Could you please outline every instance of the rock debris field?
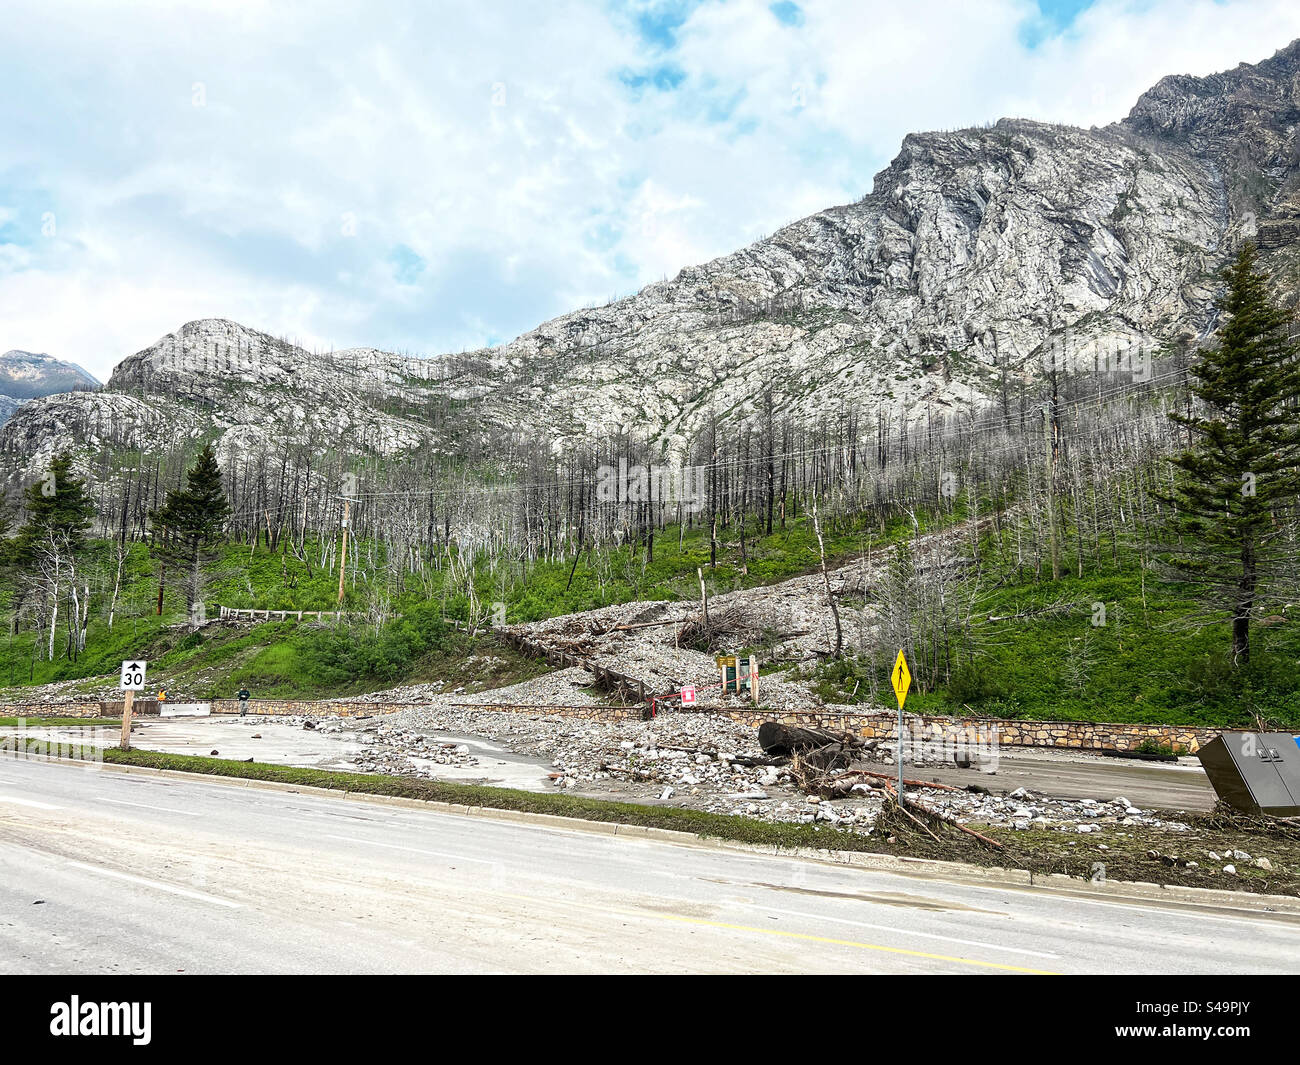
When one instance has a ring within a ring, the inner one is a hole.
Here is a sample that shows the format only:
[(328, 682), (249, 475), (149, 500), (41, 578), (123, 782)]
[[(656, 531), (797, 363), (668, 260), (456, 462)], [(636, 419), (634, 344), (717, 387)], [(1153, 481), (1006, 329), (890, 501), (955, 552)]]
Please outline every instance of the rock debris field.
[[(703, 714), (671, 713), (649, 721), (603, 722), (565, 716), (468, 709), (440, 699), (393, 714), (359, 719), (281, 718), (276, 724), (344, 735), (363, 747), (350, 761), (358, 770), (439, 779), (442, 766), (472, 769), (480, 761), (458, 737), (479, 736), (512, 753), (549, 762), (550, 788), (568, 793), (658, 805), (671, 805), (774, 822), (819, 823), (869, 834), (886, 799), (882, 777), (856, 777), (844, 796), (829, 799), (803, 793), (786, 765), (745, 764), (766, 759), (757, 741), (757, 730), (731, 720)], [(1008, 795), (990, 794), (996, 778), (972, 769), (972, 791), (908, 787), (907, 798), (968, 824), (1089, 834), (1108, 824), (1180, 829), (1180, 823), (1137, 808), (1120, 796), (1111, 801), (1057, 799), (1019, 789)], [(887, 751), (881, 761), (859, 762), (853, 767), (892, 776)], [(459, 771), (455, 780), (475, 779)], [(924, 769), (907, 769), (908, 775), (924, 773)], [(403, 702), (415, 694), (406, 688)], [(258, 728), (272, 723), (262, 718)]]

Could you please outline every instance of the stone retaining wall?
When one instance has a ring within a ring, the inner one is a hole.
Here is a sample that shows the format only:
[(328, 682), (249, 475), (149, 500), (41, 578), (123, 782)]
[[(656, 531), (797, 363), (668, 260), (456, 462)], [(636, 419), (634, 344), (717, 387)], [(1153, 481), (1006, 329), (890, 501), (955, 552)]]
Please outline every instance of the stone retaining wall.
[[(1182, 753), (1192, 753), (1219, 735), (1219, 729), (1182, 726), (1070, 721), (1042, 721), (951, 717), (939, 715), (905, 715), (910, 727), (933, 739), (979, 731), (990, 737), (995, 733), (999, 746), (1131, 751), (1148, 740)], [(765, 721), (774, 719), (786, 724), (853, 732), (865, 738), (895, 739), (897, 716), (888, 712), (780, 711), (747, 708), (713, 709), (695, 712), (719, 715), (755, 728)], [(644, 716), (642, 707), (549, 706), (545, 707), (492, 704), (457, 704), (461, 709), (577, 717), (604, 721), (636, 720)]]
[[(977, 729), (990, 737), (995, 734), (1000, 747), (1042, 747), (1066, 749), (1132, 751), (1148, 740), (1182, 753), (1193, 753), (1219, 735), (1220, 729), (1188, 726), (1007, 719), (965, 718), (937, 715), (904, 715), (909, 727), (932, 739), (965, 734)], [(746, 709), (717, 711), (732, 719), (756, 727), (766, 720), (777, 720), (786, 724), (853, 732), (865, 738), (894, 739), (897, 728), (897, 715), (887, 712), (792, 711), (766, 713)]]
[(46, 702), (32, 703), (16, 703), (0, 704), (0, 716), (24, 718), (52, 717), (87, 718), (111, 716), (102, 712), (102, 704), (96, 701), (79, 703), (55, 704)]

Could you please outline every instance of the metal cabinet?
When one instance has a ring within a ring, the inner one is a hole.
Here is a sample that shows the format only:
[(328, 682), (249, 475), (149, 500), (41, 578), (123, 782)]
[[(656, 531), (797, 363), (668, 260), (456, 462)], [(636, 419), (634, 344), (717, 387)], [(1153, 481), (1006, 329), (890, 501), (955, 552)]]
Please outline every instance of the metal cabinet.
[(1261, 732), (1225, 732), (1196, 752), (1219, 798), (1235, 809), (1247, 813), (1289, 817), (1300, 816), (1300, 740), (1288, 733)]

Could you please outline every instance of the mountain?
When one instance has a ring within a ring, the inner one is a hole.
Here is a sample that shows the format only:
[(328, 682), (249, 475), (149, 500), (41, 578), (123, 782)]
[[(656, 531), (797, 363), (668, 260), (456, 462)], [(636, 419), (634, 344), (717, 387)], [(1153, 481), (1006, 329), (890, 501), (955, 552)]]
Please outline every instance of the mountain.
[(43, 353), (35, 353), (19, 350), (11, 350), (0, 356), (0, 423), (4, 422), (26, 401), (59, 393), (99, 388), (101, 383), (81, 367)]
[(1197, 342), (1213, 329), (1218, 270), (1244, 239), (1257, 238), (1286, 300), (1300, 291), (1300, 51), (1299, 40), (1262, 63), (1207, 77), (1168, 76), (1143, 95), (1123, 121), (1088, 130), (1011, 118), (986, 128), (910, 135), (864, 199), (801, 219), (754, 244), (610, 304), (562, 315), (498, 348), (421, 360), (368, 349), (315, 353), (225, 320), (194, 321), (120, 363), (104, 391), (45, 398), (24, 405), (0, 432), (0, 451), (27, 468), (55, 448), (150, 450), (185, 437), (219, 436), (223, 449), (277, 447), (291, 441), (367, 454), (397, 455), (424, 448), (459, 455), (509, 442), (563, 441), (629, 431), (678, 449), (715, 418), (724, 423), (752, 416), (769, 388), (781, 416), (808, 420), (854, 408), (872, 417), (919, 418), (963, 409), (1039, 377), (1045, 352), (1078, 365), (1141, 346), (1150, 351)]

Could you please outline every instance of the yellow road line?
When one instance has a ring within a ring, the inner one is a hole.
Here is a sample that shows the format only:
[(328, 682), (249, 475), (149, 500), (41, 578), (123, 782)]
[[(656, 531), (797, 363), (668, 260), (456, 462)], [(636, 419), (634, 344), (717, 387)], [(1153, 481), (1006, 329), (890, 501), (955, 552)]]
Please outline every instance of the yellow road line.
[(738, 931), (749, 932), (841, 946), (845, 946), (913, 957), (1035, 975), (1060, 975), (1054, 972), (985, 961), (931, 953), (783, 930), (741, 925), (676, 915), (652, 913), (648, 915), (672, 921)]
[(776, 929), (742, 925), (699, 918), (641, 910), (634, 911), (616, 908), (597, 907), (570, 900), (508, 894), (503, 897), (534, 904), (565, 903), (587, 909), (599, 909), (605, 913), (637, 918), (657, 918), (662, 920), (728, 930), (753, 933), (867, 950), (1017, 973), (1039, 975), (1061, 975), (1054, 971), (1034, 969), (1006, 964), (931, 953), (881, 945)]

